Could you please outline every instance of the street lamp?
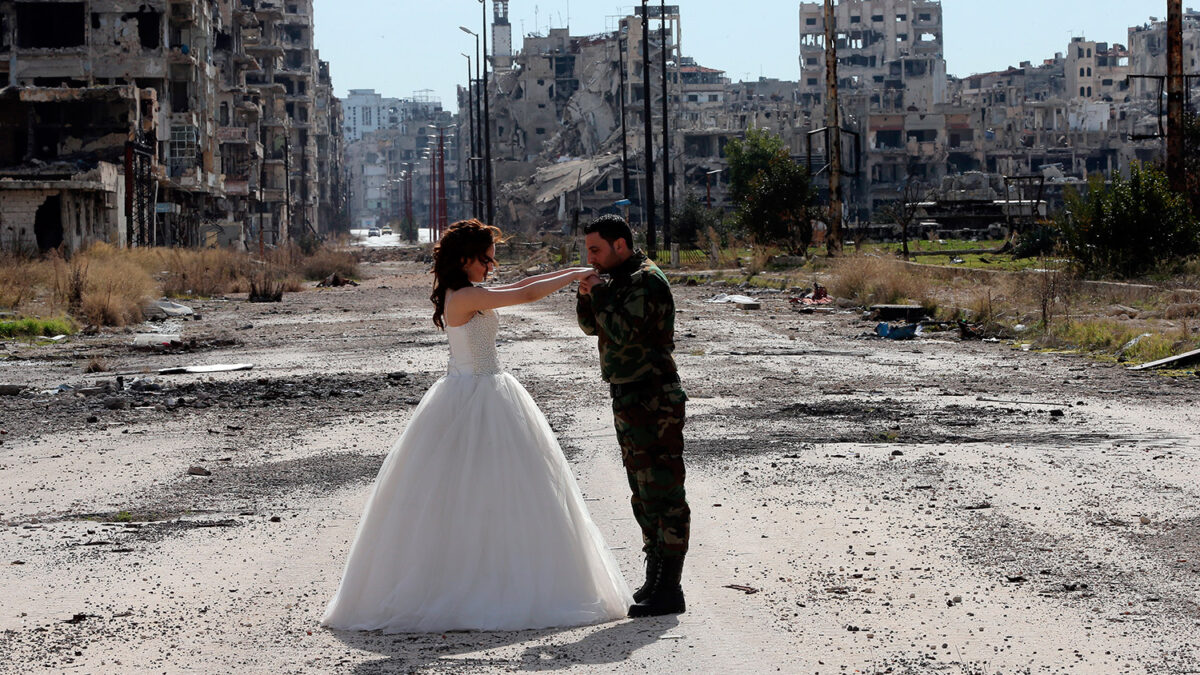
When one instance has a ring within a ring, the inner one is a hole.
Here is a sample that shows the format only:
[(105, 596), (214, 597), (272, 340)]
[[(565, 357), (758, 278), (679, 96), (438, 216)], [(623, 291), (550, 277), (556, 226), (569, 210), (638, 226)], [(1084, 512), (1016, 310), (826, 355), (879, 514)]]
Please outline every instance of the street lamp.
[(478, 209), (479, 203), (476, 179), (476, 168), (473, 160), (475, 156), (477, 135), (475, 124), (475, 103), (470, 54), (460, 53), (467, 59), (468, 67), (468, 103), (469, 125), (468, 169), (470, 177), (470, 190), (472, 205), (472, 217), (479, 218), (480, 214)]
[(486, 61), (487, 57), (486, 31), (487, 29), (486, 0), (480, 0), (482, 21), (481, 25), (482, 49), (483, 54), (480, 63), (482, 74), (480, 84), (483, 101), (483, 114), (479, 121), (483, 128), (483, 134), (484, 180), (486, 181), (487, 219), (487, 224), (493, 224), (494, 216), (494, 207), (491, 158), (489, 92)]

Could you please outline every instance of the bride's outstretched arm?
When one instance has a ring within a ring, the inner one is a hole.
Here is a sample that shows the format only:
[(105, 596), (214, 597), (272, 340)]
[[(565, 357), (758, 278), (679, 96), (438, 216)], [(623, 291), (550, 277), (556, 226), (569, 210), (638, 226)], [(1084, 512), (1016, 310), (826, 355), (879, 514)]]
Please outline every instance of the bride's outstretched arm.
[(569, 268), (531, 276), (525, 278), (513, 283), (491, 286), (487, 287), (492, 290), (506, 290), (523, 288), (533, 283), (557, 277), (566, 274), (576, 274), (592, 268), (577, 267), (579, 268)]
[(522, 304), (539, 300), (575, 281), (581, 280), (595, 273), (592, 268), (572, 268), (556, 273), (545, 275), (522, 286), (513, 288), (495, 287), (468, 287), (454, 292), (446, 301), (446, 315), (454, 314), (465, 318), (478, 311)]

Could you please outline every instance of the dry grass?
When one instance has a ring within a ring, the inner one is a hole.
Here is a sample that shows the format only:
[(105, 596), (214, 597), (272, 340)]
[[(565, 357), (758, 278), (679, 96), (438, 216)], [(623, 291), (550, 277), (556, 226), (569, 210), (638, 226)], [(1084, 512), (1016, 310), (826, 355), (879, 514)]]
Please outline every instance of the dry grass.
[(143, 308), (146, 302), (157, 295), (158, 285), (145, 269), (124, 252), (104, 244), (96, 244), (68, 260), (53, 257), (55, 299), (73, 316), (86, 323), (95, 325), (126, 326), (143, 320)]
[(924, 271), (891, 258), (864, 256), (849, 256), (834, 261), (828, 272), (828, 290), (836, 297), (851, 300), (864, 306), (884, 304), (916, 303), (932, 311), (938, 304), (934, 292), (934, 280)]
[(270, 251), (266, 260), (257, 260), (249, 254), (225, 249), (200, 250), (151, 248), (119, 249), (106, 244), (96, 244), (65, 259), (55, 252), (41, 259), (0, 256), (0, 308), (22, 317), (55, 317), (66, 313), (81, 323), (121, 327), (142, 321), (144, 304), (154, 297), (199, 298), (251, 291), (252, 283), (272, 297), (278, 292), (300, 292), (306, 289), (306, 279), (322, 279), (336, 272), (349, 279), (359, 277), (358, 260), (349, 250), (321, 247), (307, 256), (296, 245)]
[(346, 279), (359, 279), (358, 259), (351, 251), (323, 247), (314, 252), (313, 255), (301, 259), (298, 270), (302, 278), (313, 281), (323, 280), (336, 273)]

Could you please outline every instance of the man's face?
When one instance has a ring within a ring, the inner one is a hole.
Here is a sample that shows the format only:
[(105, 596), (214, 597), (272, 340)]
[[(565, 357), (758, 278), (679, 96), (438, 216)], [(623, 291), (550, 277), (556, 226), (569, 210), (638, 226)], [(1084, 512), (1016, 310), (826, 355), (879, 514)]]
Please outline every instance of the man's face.
[(627, 260), (631, 253), (624, 239), (619, 239), (611, 244), (598, 233), (588, 233), (585, 240), (588, 256), (588, 263), (602, 273), (606, 273), (617, 267)]

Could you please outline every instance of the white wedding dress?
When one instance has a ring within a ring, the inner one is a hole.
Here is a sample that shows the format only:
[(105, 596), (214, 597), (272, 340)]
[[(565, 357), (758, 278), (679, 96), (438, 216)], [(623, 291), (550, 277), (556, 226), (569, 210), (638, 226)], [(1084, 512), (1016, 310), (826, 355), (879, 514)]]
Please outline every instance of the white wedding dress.
[(450, 346), (448, 374), (431, 386), (383, 463), (361, 519), (338, 590), (328, 605), (320, 623), (337, 629), (378, 630), (391, 633), (460, 630), (513, 630), (582, 625), (623, 618), (633, 598), (590, 514), (552, 430), (532, 398), (513, 376), (501, 370), (496, 351), (497, 315), (490, 310), (477, 315), (462, 327), (447, 327)]

